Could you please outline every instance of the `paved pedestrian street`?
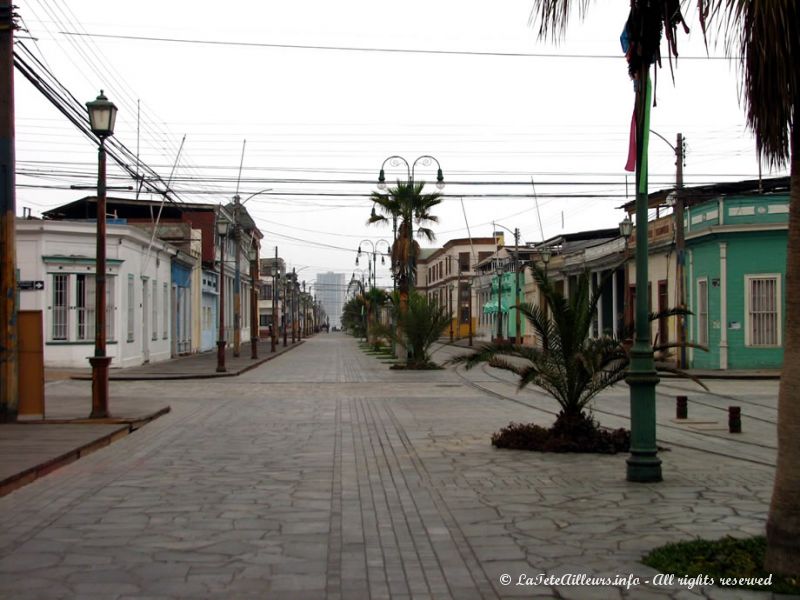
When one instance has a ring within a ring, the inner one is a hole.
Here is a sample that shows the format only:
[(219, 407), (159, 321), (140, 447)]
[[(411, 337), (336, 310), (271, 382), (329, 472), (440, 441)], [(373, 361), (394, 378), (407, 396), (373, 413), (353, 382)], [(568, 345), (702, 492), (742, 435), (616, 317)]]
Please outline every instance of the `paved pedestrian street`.
[[(114, 398), (158, 398), (171, 405), (171, 412), (123, 439), (0, 499), (0, 598), (159, 599), (175, 598), (264, 599), (571, 598), (767, 598), (770, 594), (706, 587), (653, 584), (655, 571), (637, 562), (645, 551), (667, 542), (693, 538), (757, 534), (763, 532), (774, 470), (776, 382), (710, 382), (713, 394), (699, 394), (691, 384), (670, 380), (659, 386), (659, 430), (665, 481), (654, 485), (625, 482), (625, 456), (563, 455), (496, 450), (490, 444), (490, 434), (511, 421), (551, 422), (554, 404), (534, 389), (516, 394), (509, 375), (487, 368), (415, 372), (393, 371), (377, 358), (364, 354), (350, 336), (320, 334), (294, 350), (238, 377), (208, 380), (111, 382), (112, 411)], [(620, 385), (597, 402), (597, 419), (612, 426), (624, 425), (629, 388)], [(742, 397), (744, 434), (727, 434), (724, 406)], [(62, 396), (89, 395), (89, 382), (69, 381), (48, 389), (50, 403)], [(673, 395), (689, 389), (692, 424), (675, 424)], [(562, 575), (609, 578), (611, 585), (579, 585), (580, 577), (556, 579)], [(464, 350), (447, 347), (434, 355), (438, 361)]]

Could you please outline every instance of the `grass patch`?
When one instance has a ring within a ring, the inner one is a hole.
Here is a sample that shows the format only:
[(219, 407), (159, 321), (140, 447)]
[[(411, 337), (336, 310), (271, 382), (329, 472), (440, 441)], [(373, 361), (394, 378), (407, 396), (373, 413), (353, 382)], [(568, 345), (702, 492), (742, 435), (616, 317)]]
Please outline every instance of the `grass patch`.
[(642, 559), (643, 564), (657, 569), (660, 573), (673, 574), (677, 577), (694, 577), (702, 575), (713, 578), (714, 584), (723, 587), (734, 587), (764, 591), (771, 591), (778, 594), (800, 594), (800, 580), (770, 574), (764, 570), (763, 564), (766, 547), (766, 538), (762, 536), (739, 539), (728, 536), (718, 540), (696, 540), (670, 544), (654, 549)]

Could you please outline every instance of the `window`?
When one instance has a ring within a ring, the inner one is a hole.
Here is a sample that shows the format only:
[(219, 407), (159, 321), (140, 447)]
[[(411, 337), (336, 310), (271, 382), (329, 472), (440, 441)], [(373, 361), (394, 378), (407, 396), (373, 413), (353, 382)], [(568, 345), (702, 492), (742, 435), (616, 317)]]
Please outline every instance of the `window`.
[(460, 252), (458, 257), (459, 265), (459, 270), (462, 272), (468, 272), (470, 269), (470, 252)]
[(707, 279), (699, 279), (697, 282), (697, 342), (702, 345), (708, 345), (709, 338), (708, 329), (708, 283)]
[(163, 286), (162, 302), (163, 320), (163, 331), (162, 333), (163, 339), (168, 339), (169, 318), (170, 312), (169, 294), (169, 290), (168, 283), (164, 281)]
[(51, 336), (53, 340), (68, 340), (68, 300), (69, 296), (68, 291), (69, 275), (60, 273), (53, 276), (52, 332)]
[(152, 335), (151, 339), (155, 342), (158, 338), (158, 318), (159, 314), (158, 309), (158, 289), (157, 280), (153, 280), (152, 287), (152, 295), (151, 299), (152, 305), (152, 310), (151, 315), (152, 321), (151, 325), (152, 329)]
[[(53, 287), (50, 341), (77, 342), (89, 342), (94, 341), (96, 313), (96, 280), (94, 274), (86, 273), (57, 273), (52, 275)], [(114, 322), (114, 276), (106, 276), (106, 341), (114, 341)], [(71, 298), (75, 305), (70, 306)]]
[(766, 276), (746, 276), (745, 281), (746, 320), (747, 318), (745, 345), (750, 346), (779, 346), (781, 342), (780, 279), (779, 275), (768, 275)]
[(133, 273), (128, 275), (127, 296), (127, 341), (130, 342), (134, 341), (135, 309), (134, 305), (135, 297), (134, 277)]
[[(666, 280), (660, 280), (658, 283), (658, 297), (657, 301), (658, 305), (658, 312), (666, 311), (668, 308), (668, 284)], [(663, 344), (668, 342), (668, 335), (667, 318), (663, 317), (658, 320), (658, 343)]]

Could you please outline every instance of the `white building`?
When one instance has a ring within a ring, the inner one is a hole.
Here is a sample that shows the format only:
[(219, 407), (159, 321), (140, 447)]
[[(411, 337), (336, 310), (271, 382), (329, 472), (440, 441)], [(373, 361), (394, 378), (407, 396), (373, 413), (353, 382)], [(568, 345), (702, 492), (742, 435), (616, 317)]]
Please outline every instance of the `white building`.
[(330, 327), (341, 328), (341, 318), (347, 289), (346, 282), (346, 275), (342, 273), (327, 272), (327, 273), (317, 273), (315, 288), (318, 300), (321, 304), (327, 316)]
[[(45, 367), (89, 367), (88, 358), (94, 351), (96, 223), (88, 221), (17, 220), (16, 230), (17, 242), (17, 261), (20, 281), (43, 282), (32, 290), (20, 290), (20, 310), (42, 310)], [(126, 367), (170, 358), (171, 330), (171, 263), (178, 251), (169, 244), (154, 239), (138, 228), (109, 222), (107, 228), (107, 355), (112, 357), (111, 367)]]

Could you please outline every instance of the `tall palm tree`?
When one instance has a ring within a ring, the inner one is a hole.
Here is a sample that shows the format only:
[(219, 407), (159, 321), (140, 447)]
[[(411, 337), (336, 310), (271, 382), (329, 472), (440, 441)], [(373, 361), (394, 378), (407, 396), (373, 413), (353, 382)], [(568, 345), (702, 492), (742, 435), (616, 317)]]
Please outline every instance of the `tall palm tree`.
[(406, 183), (398, 182), (397, 186), (384, 192), (373, 192), (371, 198), (378, 212), (373, 210), (367, 224), (388, 224), (389, 220), (395, 221), (399, 220), (394, 244), (392, 250), (392, 259), (398, 279), (398, 286), (400, 290), (412, 288), (416, 272), (416, 262), (419, 252), (419, 244), (414, 241), (414, 228), (416, 224), (416, 237), (430, 241), (435, 240), (435, 235), (429, 224), (438, 223), (438, 217), (431, 212), (434, 207), (441, 203), (443, 196), (439, 193), (423, 194), (424, 182), (414, 183)]
[[(791, 182), (785, 293), (786, 317), (784, 344), (784, 365), (800, 365), (800, 60), (800, 5), (797, 0), (702, 0), (700, 4), (704, 30), (707, 20), (718, 19), (720, 27), (725, 33), (729, 53), (740, 57), (740, 69), (743, 77), (741, 95), (745, 105), (748, 125), (754, 131), (758, 153), (772, 166), (783, 166), (789, 161)], [(767, 525), (767, 548), (765, 565), (766, 571), (796, 576), (800, 574), (800, 426), (800, 371), (794, 367), (782, 371), (778, 401), (778, 452), (776, 473)]]
[(432, 213), (432, 209), (443, 201), (440, 193), (423, 194), (424, 182), (414, 183), (403, 183), (398, 181), (397, 186), (384, 192), (373, 192), (371, 198), (375, 204), (367, 224), (388, 224), (391, 219), (392, 224), (397, 224), (395, 240), (392, 247), (392, 261), (399, 294), (399, 314), (405, 314), (409, 300), (409, 292), (413, 289), (416, 275), (416, 264), (420, 249), (419, 245), (414, 239), (414, 228), (416, 224), (416, 237), (433, 241), (436, 237), (429, 225), (438, 222), (438, 217)]
[[(784, 340), (784, 363), (790, 365), (800, 364), (800, 163), (800, 126), (798, 119), (800, 108), (800, 3), (796, 0), (697, 0), (704, 31), (708, 22), (718, 19), (733, 54), (741, 57), (742, 91), (749, 126), (755, 133), (758, 151), (772, 166), (790, 162), (791, 183), (785, 295), (786, 299), (786, 334)], [(775, 481), (767, 526), (767, 551), (765, 568), (770, 572), (800, 576), (800, 468), (800, 397), (800, 370), (786, 368), (782, 374), (779, 392), (778, 457)], [(662, 33), (666, 37), (669, 55), (677, 54), (676, 29), (683, 20), (680, 10), (680, 0), (630, 0), (631, 10), (625, 31), (631, 44), (628, 53), (630, 74), (635, 80), (644, 81), (651, 65), (658, 59)], [(583, 17), (589, 0), (533, 0), (531, 22), (539, 22), (539, 37), (562, 37), (574, 8)], [(637, 91), (637, 131), (642, 133), (645, 86), (640, 85)]]

